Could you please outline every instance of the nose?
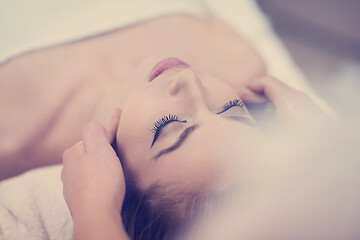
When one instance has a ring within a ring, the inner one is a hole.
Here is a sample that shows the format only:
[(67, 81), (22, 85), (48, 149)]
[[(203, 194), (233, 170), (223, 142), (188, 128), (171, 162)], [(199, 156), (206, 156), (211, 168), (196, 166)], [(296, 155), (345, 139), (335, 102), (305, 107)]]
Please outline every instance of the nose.
[(175, 80), (172, 82), (168, 88), (167, 92), (170, 97), (182, 96), (188, 98), (186, 99), (190, 99), (198, 101), (202, 100), (202, 95), (203, 87), (200, 80), (194, 72), (190, 69), (184, 69), (184, 70), (180, 72), (175, 76)]

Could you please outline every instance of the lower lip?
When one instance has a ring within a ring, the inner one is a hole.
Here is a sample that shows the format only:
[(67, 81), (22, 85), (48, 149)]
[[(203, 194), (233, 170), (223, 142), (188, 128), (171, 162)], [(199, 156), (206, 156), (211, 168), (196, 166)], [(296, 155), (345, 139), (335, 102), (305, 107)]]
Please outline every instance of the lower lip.
[(176, 58), (167, 58), (157, 63), (153, 68), (150, 73), (149, 77), (149, 81), (151, 81), (167, 70), (179, 67), (188, 67), (189, 65), (182, 61)]

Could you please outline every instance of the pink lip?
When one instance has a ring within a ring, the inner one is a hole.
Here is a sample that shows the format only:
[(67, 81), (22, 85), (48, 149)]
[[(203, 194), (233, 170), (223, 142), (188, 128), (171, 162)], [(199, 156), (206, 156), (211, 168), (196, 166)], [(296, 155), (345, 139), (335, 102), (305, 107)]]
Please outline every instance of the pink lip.
[(170, 69), (177, 67), (188, 67), (189, 65), (182, 61), (176, 58), (166, 58), (157, 63), (153, 68), (150, 73), (149, 77), (149, 81), (151, 81), (164, 72)]

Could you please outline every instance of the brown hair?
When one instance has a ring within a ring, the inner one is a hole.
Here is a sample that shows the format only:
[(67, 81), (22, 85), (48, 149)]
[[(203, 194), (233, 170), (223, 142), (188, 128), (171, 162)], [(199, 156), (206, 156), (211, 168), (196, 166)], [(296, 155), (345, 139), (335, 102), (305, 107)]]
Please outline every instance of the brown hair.
[(127, 178), (126, 193), (121, 214), (124, 226), (129, 236), (133, 240), (163, 240), (174, 239), (180, 233), (185, 232), (191, 222), (203, 209), (206, 204), (206, 199), (200, 192), (196, 191), (187, 190), (177, 184), (162, 185), (158, 184), (153, 185), (144, 191), (140, 190), (132, 179)]

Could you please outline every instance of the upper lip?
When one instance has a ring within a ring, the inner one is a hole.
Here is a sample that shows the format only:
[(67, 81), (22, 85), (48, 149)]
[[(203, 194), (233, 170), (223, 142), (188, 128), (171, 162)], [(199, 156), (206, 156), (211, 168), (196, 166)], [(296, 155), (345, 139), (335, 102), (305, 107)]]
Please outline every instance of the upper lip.
[(183, 61), (179, 59), (171, 57), (172, 58), (167, 58), (162, 60), (155, 65), (152, 69), (149, 75), (149, 81), (151, 81), (161, 74), (167, 70), (177, 67), (181, 67), (179, 66), (186, 67), (190, 66)]

